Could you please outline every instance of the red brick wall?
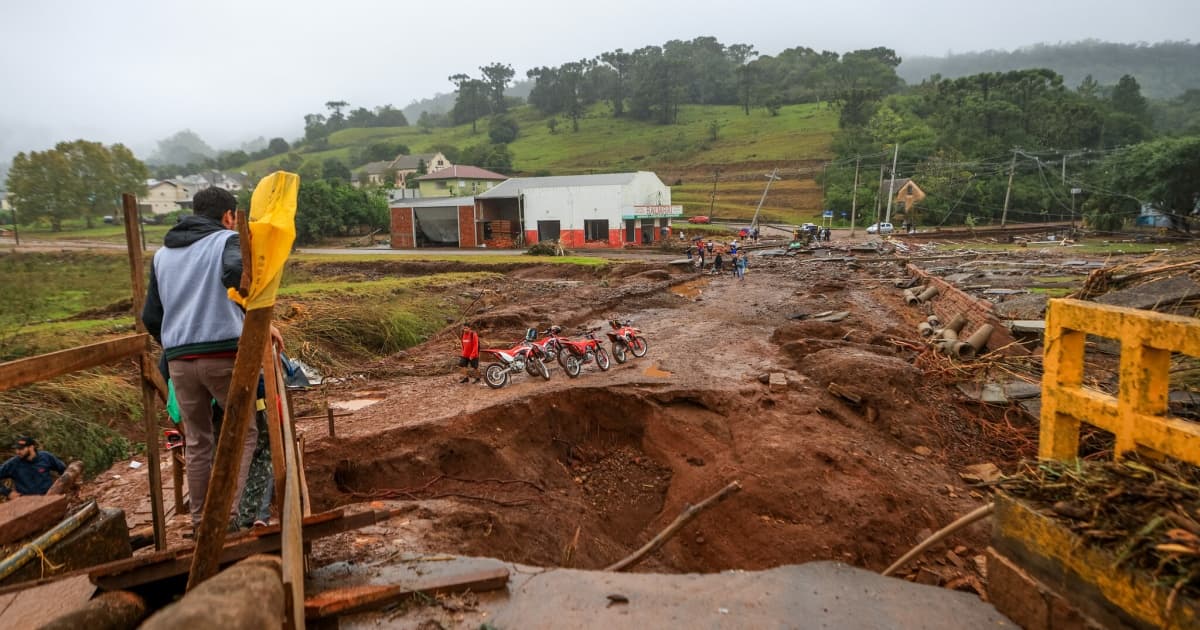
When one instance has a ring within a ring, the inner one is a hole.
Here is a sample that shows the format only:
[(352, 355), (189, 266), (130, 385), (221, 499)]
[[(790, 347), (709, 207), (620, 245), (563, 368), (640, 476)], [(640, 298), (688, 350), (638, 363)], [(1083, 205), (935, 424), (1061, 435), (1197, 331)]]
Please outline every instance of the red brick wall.
[(411, 249), (415, 247), (413, 232), (413, 209), (409, 207), (392, 207), (391, 212), (391, 247), (395, 249)]
[(459, 244), (460, 248), (473, 248), (477, 246), (476, 237), (475, 210), (473, 206), (458, 206), (459, 235)]
[(906, 268), (926, 283), (938, 287), (939, 294), (931, 301), (933, 312), (946, 324), (956, 315), (960, 313), (966, 317), (968, 324), (959, 338), (964, 338), (984, 324), (991, 324), (995, 328), (987, 343), (987, 349), (991, 351), (1000, 350), (1003, 355), (1028, 355), (1029, 351), (1016, 342), (1010, 332), (994, 314), (994, 308), (991, 302), (971, 296), (939, 277), (931, 275), (910, 262)]

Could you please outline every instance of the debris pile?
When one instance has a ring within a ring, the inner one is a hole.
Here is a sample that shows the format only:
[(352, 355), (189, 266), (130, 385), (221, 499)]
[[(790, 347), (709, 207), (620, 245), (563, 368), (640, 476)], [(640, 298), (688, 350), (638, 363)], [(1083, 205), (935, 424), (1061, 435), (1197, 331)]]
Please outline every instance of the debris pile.
[(1025, 463), (1018, 473), (999, 482), (998, 487), (1010, 495), (1025, 500), (1040, 512), (1062, 523), (1089, 544), (1113, 553), (1115, 568), (1132, 568), (1148, 573), (1153, 580), (1172, 590), (1173, 596), (1182, 595), (1193, 598), (1200, 596), (1200, 469), (1187, 465), (1130, 458), (1120, 462), (1082, 462), (1077, 465), (1054, 462)]

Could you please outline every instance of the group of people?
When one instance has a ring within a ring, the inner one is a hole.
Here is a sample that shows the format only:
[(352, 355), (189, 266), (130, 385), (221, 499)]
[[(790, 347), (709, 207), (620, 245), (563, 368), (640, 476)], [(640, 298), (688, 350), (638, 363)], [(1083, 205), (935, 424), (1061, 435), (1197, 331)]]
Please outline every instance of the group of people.
[(828, 242), (831, 237), (831, 229), (827, 227), (823, 227), (812, 224), (793, 229), (793, 241), (802, 241), (806, 242), (813, 241), (819, 242), (823, 241)]
[(11, 480), (12, 488), (0, 484), (0, 495), (10, 498), (15, 498), (25, 495), (45, 495), (52, 486), (55, 480), (53, 473), (61, 474), (65, 472), (66, 466), (61, 460), (49, 452), (40, 450), (36, 439), (26, 436), (21, 436), (12, 444), (13, 456), (0, 465), (0, 480)]
[(728, 244), (716, 243), (710, 240), (696, 239), (694, 246), (688, 249), (688, 257), (701, 272), (705, 270), (708, 257), (712, 257), (712, 264), (708, 272), (717, 276), (723, 272), (726, 255), (730, 258), (730, 264), (736, 278), (740, 281), (744, 280), (748, 254), (744, 250), (740, 249), (737, 240), (731, 240)]

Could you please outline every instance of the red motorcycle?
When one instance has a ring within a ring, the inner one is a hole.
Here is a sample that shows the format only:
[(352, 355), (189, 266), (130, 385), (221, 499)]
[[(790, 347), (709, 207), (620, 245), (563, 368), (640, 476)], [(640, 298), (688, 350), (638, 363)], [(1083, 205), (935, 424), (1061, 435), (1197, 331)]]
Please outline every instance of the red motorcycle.
[(583, 365), (594, 360), (597, 366), (603, 371), (607, 371), (611, 365), (608, 353), (602, 346), (595, 333), (601, 329), (598, 327), (586, 330), (581, 328), (580, 332), (585, 338), (579, 341), (571, 341), (554, 336), (557, 341), (561, 345), (558, 355), (558, 359), (568, 376), (572, 378), (579, 376)]
[(499, 360), (488, 365), (484, 371), (484, 379), (488, 386), (495, 389), (503, 388), (508, 382), (511, 374), (527, 371), (531, 376), (539, 376), (548, 381), (550, 377), (549, 371), (543, 360), (544, 355), (540, 348), (533, 343), (531, 337), (536, 337), (536, 330), (531, 329), (527, 333), (525, 338), (509, 349), (485, 349), (480, 352), (491, 354)]
[(641, 331), (633, 327), (630, 319), (623, 322), (613, 318), (608, 322), (613, 330), (606, 333), (612, 345), (612, 354), (618, 364), (623, 364), (628, 360), (627, 351), (639, 358), (645, 356), (648, 350), (648, 345)]
[(541, 352), (541, 357), (544, 362), (548, 363), (558, 360), (561, 362), (561, 350), (564, 339), (560, 338), (559, 335), (562, 331), (561, 327), (556, 325), (538, 333), (543, 337), (539, 340), (535, 340), (531, 343)]

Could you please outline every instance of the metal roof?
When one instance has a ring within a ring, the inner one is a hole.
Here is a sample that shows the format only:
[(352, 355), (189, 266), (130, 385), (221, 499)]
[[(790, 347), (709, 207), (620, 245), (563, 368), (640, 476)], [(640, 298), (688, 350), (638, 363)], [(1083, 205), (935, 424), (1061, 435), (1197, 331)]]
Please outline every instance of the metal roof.
[(445, 197), (410, 199), (399, 199), (391, 202), (388, 207), (395, 208), (408, 208), (466, 206), (467, 205), (474, 206), (475, 201), (475, 197), (471, 196), (466, 196), (462, 197)]
[(520, 195), (521, 191), (536, 188), (554, 188), (625, 185), (631, 183), (639, 173), (633, 172), (624, 173), (518, 178), (512, 178), (485, 192), (476, 196), (482, 199), (505, 198), (514, 198)]
[(508, 179), (508, 176), (474, 166), (466, 165), (455, 165), (418, 177), (417, 180), (422, 181), (429, 181), (447, 179), (501, 180)]

